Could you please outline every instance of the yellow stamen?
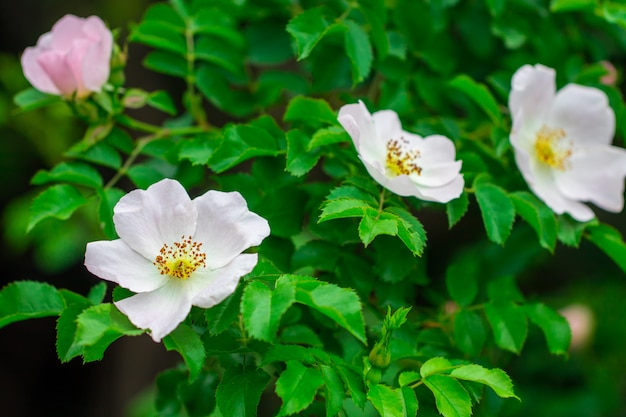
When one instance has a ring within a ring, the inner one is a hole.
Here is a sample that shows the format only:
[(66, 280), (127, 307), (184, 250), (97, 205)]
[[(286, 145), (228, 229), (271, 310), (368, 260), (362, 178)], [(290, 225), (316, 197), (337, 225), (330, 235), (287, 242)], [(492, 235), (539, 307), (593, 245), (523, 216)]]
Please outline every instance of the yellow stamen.
[(572, 152), (567, 143), (564, 143), (563, 139), (567, 136), (563, 129), (553, 129), (543, 125), (536, 134), (534, 147), (538, 160), (544, 164), (562, 171), (566, 169), (566, 165), (567, 159), (571, 156)]
[(420, 156), (419, 150), (415, 149), (408, 149), (409, 141), (402, 137), (399, 139), (391, 139), (387, 142), (386, 149), (387, 147), (386, 164), (389, 172), (394, 176), (415, 174), (420, 175), (423, 168), (417, 165), (416, 161)]
[(153, 263), (158, 269), (162, 275), (168, 275), (175, 278), (184, 279), (189, 278), (192, 273), (201, 266), (205, 267), (206, 254), (201, 251), (202, 244), (192, 240), (191, 236), (181, 236), (182, 242), (174, 242), (172, 246), (164, 244)]

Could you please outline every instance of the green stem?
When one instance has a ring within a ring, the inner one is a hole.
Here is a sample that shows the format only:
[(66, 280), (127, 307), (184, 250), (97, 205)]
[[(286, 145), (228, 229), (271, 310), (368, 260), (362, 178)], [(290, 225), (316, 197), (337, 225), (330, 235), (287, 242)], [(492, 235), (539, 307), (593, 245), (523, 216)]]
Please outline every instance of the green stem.
[(158, 138), (162, 138), (172, 136), (179, 136), (191, 135), (201, 133), (207, 131), (206, 127), (193, 126), (174, 128), (167, 128), (139, 121), (125, 115), (118, 115), (115, 119), (119, 124), (129, 128), (147, 133), (151, 133)]
[(188, 23), (185, 32), (187, 51), (186, 55), (187, 65), (187, 71), (186, 80), (187, 88), (186, 93), (189, 104), (189, 110), (192, 116), (199, 126), (206, 128), (209, 127), (205, 114), (201, 107), (201, 101), (196, 94), (195, 87), (195, 73), (194, 69), (195, 65), (195, 55), (194, 34), (189, 24)]
[(145, 146), (150, 142), (158, 138), (155, 134), (151, 136), (148, 136), (138, 139), (134, 148), (125, 162), (122, 167), (120, 167), (116, 173), (107, 183), (103, 189), (108, 189), (114, 186), (128, 171)]

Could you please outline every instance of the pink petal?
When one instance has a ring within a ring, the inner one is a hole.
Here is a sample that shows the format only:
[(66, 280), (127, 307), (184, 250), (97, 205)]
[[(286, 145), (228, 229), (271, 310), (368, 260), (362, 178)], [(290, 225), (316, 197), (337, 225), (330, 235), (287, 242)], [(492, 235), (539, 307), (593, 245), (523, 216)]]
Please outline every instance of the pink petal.
[(191, 309), (191, 304), (187, 286), (182, 282), (171, 280), (169, 284), (151, 292), (143, 292), (114, 303), (119, 310), (126, 315), (133, 324), (139, 328), (144, 329), (150, 329), (152, 339), (157, 342), (170, 333), (186, 318)]
[(83, 28), (85, 23), (85, 19), (69, 14), (67, 14), (57, 21), (53, 26), (51, 31), (52, 37), (52, 41), (50, 47), (56, 51), (63, 52), (69, 51), (73, 46), (74, 40), (86, 37)]
[(615, 114), (609, 105), (607, 95), (599, 89), (570, 84), (558, 92), (552, 106), (550, 113), (546, 119), (547, 127), (564, 129), (566, 133), (566, 140), (573, 142), (573, 146), (598, 145), (607, 145), (611, 144), (615, 130)]
[(194, 199), (193, 203), (197, 209), (198, 217), (196, 231), (193, 239), (203, 243), (202, 248), (207, 255), (206, 262), (207, 268), (214, 269), (223, 267), (229, 263), (244, 250), (250, 247), (259, 245), (265, 237), (269, 235), (270, 231), (268, 221), (248, 210), (246, 202), (238, 192), (221, 192), (212, 190)]
[(113, 218), (116, 231), (120, 237), (126, 244), (149, 260), (154, 260), (162, 246), (166, 243), (170, 245), (174, 242), (180, 241), (182, 236), (193, 236), (196, 226), (197, 212), (186, 191), (181, 184), (174, 180), (164, 179), (152, 185), (146, 190), (134, 190), (122, 197), (114, 208), (114, 214)]
[(75, 77), (74, 73), (66, 60), (66, 57), (62, 53), (54, 51), (49, 51), (41, 54), (37, 57), (37, 61), (41, 67), (46, 73), (50, 79), (58, 89), (61, 95), (70, 96), (78, 89), (78, 81)]
[(94, 16), (87, 18), (84, 27), (84, 31), (88, 36), (91, 41), (85, 53), (81, 69), (83, 83), (87, 90), (97, 92), (101, 90), (103, 85), (107, 82), (110, 72), (110, 61), (112, 52), (113, 40), (112, 35), (100, 18)]
[(42, 92), (56, 95), (60, 95), (61, 92), (38, 61), (37, 58), (41, 53), (41, 49), (38, 47), (27, 47), (21, 58), (22, 69), (27, 80), (37, 89)]
[(207, 268), (196, 270), (193, 275), (189, 278), (189, 285), (191, 286), (192, 304), (204, 308), (209, 308), (221, 302), (235, 291), (241, 277), (251, 272), (257, 264), (258, 258), (258, 254), (241, 254), (233, 259), (231, 262), (222, 268), (213, 270)]
[(133, 250), (120, 239), (110, 241), (103, 241), (91, 242), (87, 244), (85, 256), (85, 266), (93, 274), (101, 278), (115, 283), (134, 292), (141, 292), (152, 291), (166, 284), (169, 278), (160, 274), (157, 268), (153, 265), (152, 260), (147, 259)]

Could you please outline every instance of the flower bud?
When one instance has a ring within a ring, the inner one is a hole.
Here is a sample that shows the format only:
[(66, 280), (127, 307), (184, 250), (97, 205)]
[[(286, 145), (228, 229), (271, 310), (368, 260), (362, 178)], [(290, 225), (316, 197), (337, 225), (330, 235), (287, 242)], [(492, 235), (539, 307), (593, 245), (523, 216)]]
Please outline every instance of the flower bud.
[(389, 364), (391, 360), (391, 356), (387, 346), (381, 343), (376, 343), (370, 353), (368, 358), (373, 367), (382, 368), (386, 368)]
[(76, 96), (80, 98), (84, 98), (94, 92), (99, 92), (108, 79), (110, 71), (110, 62), (113, 43), (112, 35), (100, 18), (96, 16), (81, 18), (68, 14), (55, 23), (51, 31), (42, 35), (38, 40), (36, 46), (26, 48), (21, 59), (24, 75), (33, 86), (39, 90), (46, 93), (68, 97)]

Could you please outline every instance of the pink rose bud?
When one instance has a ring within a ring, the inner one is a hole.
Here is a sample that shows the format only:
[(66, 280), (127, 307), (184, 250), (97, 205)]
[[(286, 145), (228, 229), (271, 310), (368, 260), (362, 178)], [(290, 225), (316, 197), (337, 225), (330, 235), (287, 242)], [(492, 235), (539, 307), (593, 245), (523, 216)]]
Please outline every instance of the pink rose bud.
[(36, 46), (26, 48), (21, 59), (24, 75), (33, 86), (42, 92), (70, 97), (75, 93), (79, 97), (85, 97), (94, 92), (99, 92), (109, 77), (111, 56), (113, 43), (112, 35), (100, 18), (96, 16), (81, 18), (68, 14), (55, 23), (51, 31), (40, 36)]

